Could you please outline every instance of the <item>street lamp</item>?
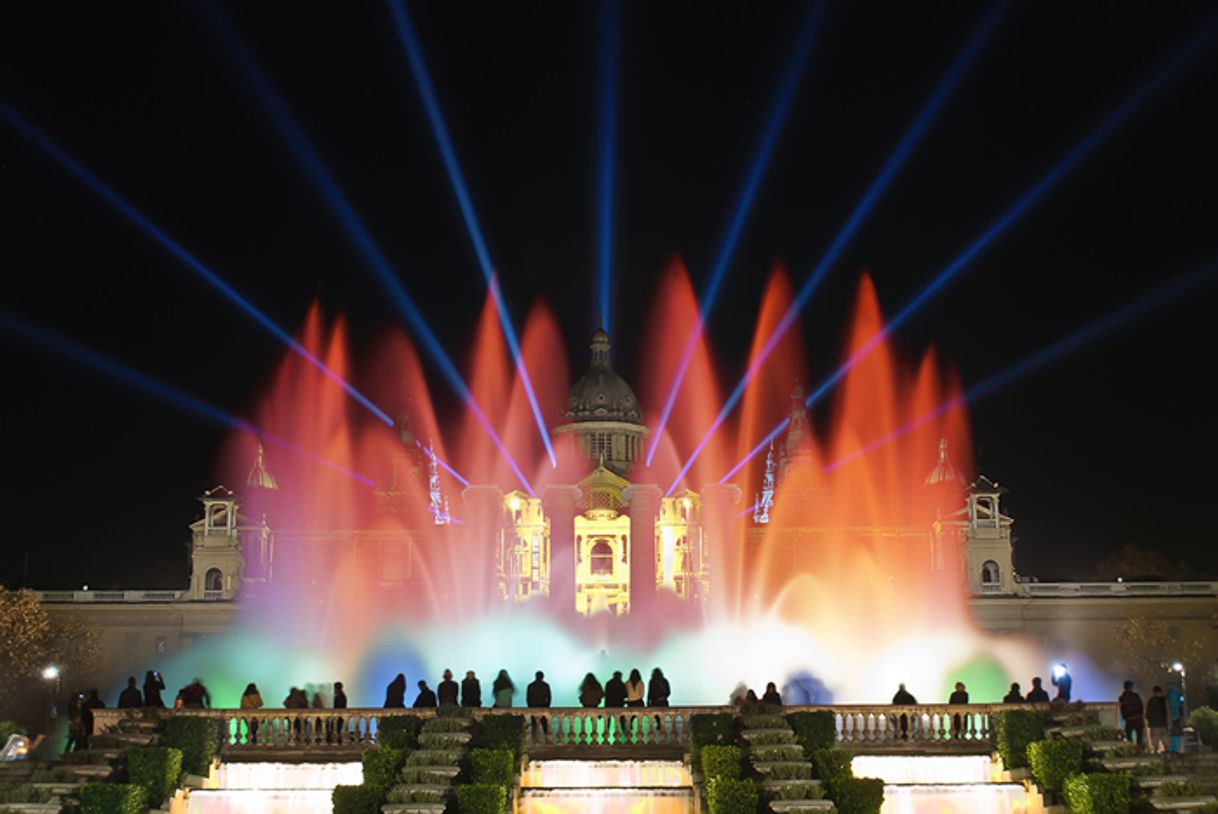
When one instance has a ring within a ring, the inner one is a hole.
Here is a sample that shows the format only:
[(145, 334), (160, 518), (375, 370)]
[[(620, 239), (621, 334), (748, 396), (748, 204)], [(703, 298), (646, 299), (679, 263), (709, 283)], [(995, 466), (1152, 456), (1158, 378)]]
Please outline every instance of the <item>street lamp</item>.
[(1185, 668), (1182, 662), (1176, 661), (1170, 667), (1171, 672), (1179, 674), (1182, 712), (1186, 714), (1187, 710), (1186, 673)]
[(42, 674), (43, 678), (49, 681), (53, 681), (58, 679), (60, 675), (60, 671), (57, 665), (49, 665), (43, 669)]

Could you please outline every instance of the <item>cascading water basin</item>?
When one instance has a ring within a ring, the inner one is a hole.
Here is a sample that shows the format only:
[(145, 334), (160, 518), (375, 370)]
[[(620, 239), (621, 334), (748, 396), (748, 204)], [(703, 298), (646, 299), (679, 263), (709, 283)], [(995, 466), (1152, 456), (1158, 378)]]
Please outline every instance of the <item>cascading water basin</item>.
[(192, 790), (186, 798), (186, 814), (329, 814), (332, 810), (332, 792), (336, 785), (359, 785), (363, 783), (362, 763), (251, 763), (223, 763), (204, 789)]
[(990, 757), (981, 755), (938, 756), (858, 755), (852, 759), (852, 769), (856, 777), (870, 777), (882, 779), (885, 784), (882, 814), (1044, 814), (1044, 805), (1040, 794), (1027, 789), (1021, 784), (996, 780)]
[(681, 761), (579, 761), (547, 760), (530, 762), (521, 777), (520, 814), (691, 814), (693, 807), (692, 780), (688, 769)]

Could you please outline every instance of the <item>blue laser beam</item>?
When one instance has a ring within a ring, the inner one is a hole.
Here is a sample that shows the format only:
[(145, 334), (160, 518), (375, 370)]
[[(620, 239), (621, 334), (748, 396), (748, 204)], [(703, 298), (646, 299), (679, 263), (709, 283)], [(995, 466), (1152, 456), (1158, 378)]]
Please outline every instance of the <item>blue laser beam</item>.
[(0, 116), (30, 142), (61, 165), (194, 273), (214, 288), (292, 351), (304, 359), (382, 421), (392, 427), (393, 420), (368, 398), (327, 366), (311, 352), (203, 263), (160, 229), (150, 220), (32, 124), (9, 106), (0, 101)]
[(602, 0), (599, 129), (597, 262), (597, 298), (601, 327), (612, 333), (612, 248), (614, 217), (614, 191), (618, 39), (619, 35), (619, 5), (617, 0)]
[(12, 333), (80, 364), (106, 378), (119, 381), (178, 408), (225, 427), (245, 432), (372, 488), (377, 485), (374, 481), (300, 447), (222, 409), (155, 379), (91, 349), (48, 331), (10, 314), (0, 311), (0, 326)]
[(472, 244), (479, 267), (495, 304), (503, 334), (511, 352), (536, 424), (552, 466), (558, 466), (547, 426), (543, 417), (509, 312), (500, 291), (489, 251), (451, 141), (446, 123), (423, 55), (422, 48), (403, 0), (390, 0), (389, 6), (416, 85)]
[[(889, 335), (898, 328), (976, 259), (1001, 235), (1071, 171), (1085, 157), (1101, 143), (1199, 52), (1218, 26), (1211, 24), (1148, 79), (1134, 89), (1132, 93), (1016, 200), (897, 313), (895, 317), (872, 337), (805, 398), (805, 406), (811, 407), (821, 400), (856, 364), (872, 352)], [(694, 451), (699, 454), (728, 411), (727, 405)], [(734, 406), (747, 380), (743, 379), (728, 401)]]
[(425, 350), (439, 368), (444, 379), (471, 412), (528, 493), (534, 495), (532, 486), (469, 389), (453, 362), (370, 233), (287, 107), (238, 36), (225, 21), (217, 16), (214, 20), (216, 29), (227, 45), (233, 58), (268, 112), (270, 120), (364, 261), (384, 288)]
[(724, 236), (714, 260), (701, 296), (695, 322), (682, 350), (675, 376), (669, 390), (646, 456), (646, 465), (651, 464), (685, 378), (705, 322), (714, 306), (724, 278), (747, 220), (811, 52), (811, 47), (824, 15), (826, 2), (815, 2), (808, 10), (798, 36), (796, 48), (745, 176), (744, 184), (730, 216)]
[(1211, 260), (1140, 297), (1090, 322), (1068, 335), (1033, 353), (896, 429), (869, 442), (855, 451), (825, 466), (823, 471), (831, 472), (905, 435), (914, 429), (943, 416), (955, 408), (978, 401), (1040, 369), (1058, 362), (1109, 334), (1124, 328), (1211, 282), (1218, 274), (1218, 260)]
[(811, 299), (850, 241), (862, 226), (898, 173), (937, 117), (961, 80), (968, 72), (1008, 9), (1011, 0), (1000, 0), (992, 5), (947, 69), (838, 232), (755, 357), (729, 395), (719, 413), (670, 489), (675, 487), (743, 396), (746, 388)]

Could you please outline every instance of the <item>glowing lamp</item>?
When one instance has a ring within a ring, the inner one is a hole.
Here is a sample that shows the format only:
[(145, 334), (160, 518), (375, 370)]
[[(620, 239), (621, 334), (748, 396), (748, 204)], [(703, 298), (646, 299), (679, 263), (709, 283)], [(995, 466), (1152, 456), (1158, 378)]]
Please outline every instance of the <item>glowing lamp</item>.
[(1171, 669), (1173, 672), (1184, 673), (1184, 667), (1182, 663), (1177, 661), (1171, 665)]
[(1059, 679), (1067, 673), (1067, 666), (1063, 663), (1058, 663), (1053, 666), (1052, 670), (1055, 677)]
[(60, 674), (60, 670), (57, 666), (51, 665), (43, 669), (42, 673), (42, 677), (47, 680), (54, 680), (58, 678)]

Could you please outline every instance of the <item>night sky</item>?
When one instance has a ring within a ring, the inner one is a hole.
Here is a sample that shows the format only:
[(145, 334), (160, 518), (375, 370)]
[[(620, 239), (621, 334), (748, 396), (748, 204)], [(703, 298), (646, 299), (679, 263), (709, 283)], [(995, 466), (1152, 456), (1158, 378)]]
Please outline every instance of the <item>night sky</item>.
[[(228, 22), (256, 56), (454, 358), (464, 363), (485, 288), (385, 2), (275, 4), (18, 4), (0, 20), (0, 100), (43, 130), (287, 330), (298, 330), (312, 301), (349, 317), (357, 356), (397, 323), (398, 315), (281, 140), (216, 28)], [(1132, 543), (1212, 575), (1216, 439), (1213, 422), (1218, 286), (1211, 282), (976, 404), (971, 411), (980, 469), (1010, 489), (1018, 570), (1044, 578), (1089, 577), (1097, 561)], [(1016, 3), (803, 315), (813, 380), (820, 381), (840, 362), (846, 317), (863, 268), (872, 272), (886, 313), (893, 314), (1136, 87), (1214, 22), (1212, 3), (1065, 1)], [(896, 343), (911, 356), (932, 342), (971, 385), (1218, 254), (1218, 38), (1212, 34), (1192, 60), (897, 333)], [(582, 370), (595, 315), (599, 7), (593, 3), (411, 4), (411, 10), (482, 227), (518, 328), (530, 304), (543, 297), (558, 311), (572, 365)], [(5, 375), (0, 455), (7, 506), (0, 542), (0, 581), (42, 587), (165, 587), (183, 584), (194, 497), (211, 484), (225, 430), (131, 390), (1, 331)], [(617, 366), (629, 379), (644, 352), (637, 343), (664, 260), (679, 251), (702, 286), (806, 11), (803, 3), (626, 3), (620, 12), (613, 335)], [(284, 348), (2, 120), (0, 124), (0, 308), (236, 413), (248, 416)], [(725, 385), (741, 374), (766, 271), (779, 258), (803, 281), (986, 9), (985, 3), (851, 3), (831, 1), (708, 330)], [(452, 402), (435, 369), (432, 391)]]

